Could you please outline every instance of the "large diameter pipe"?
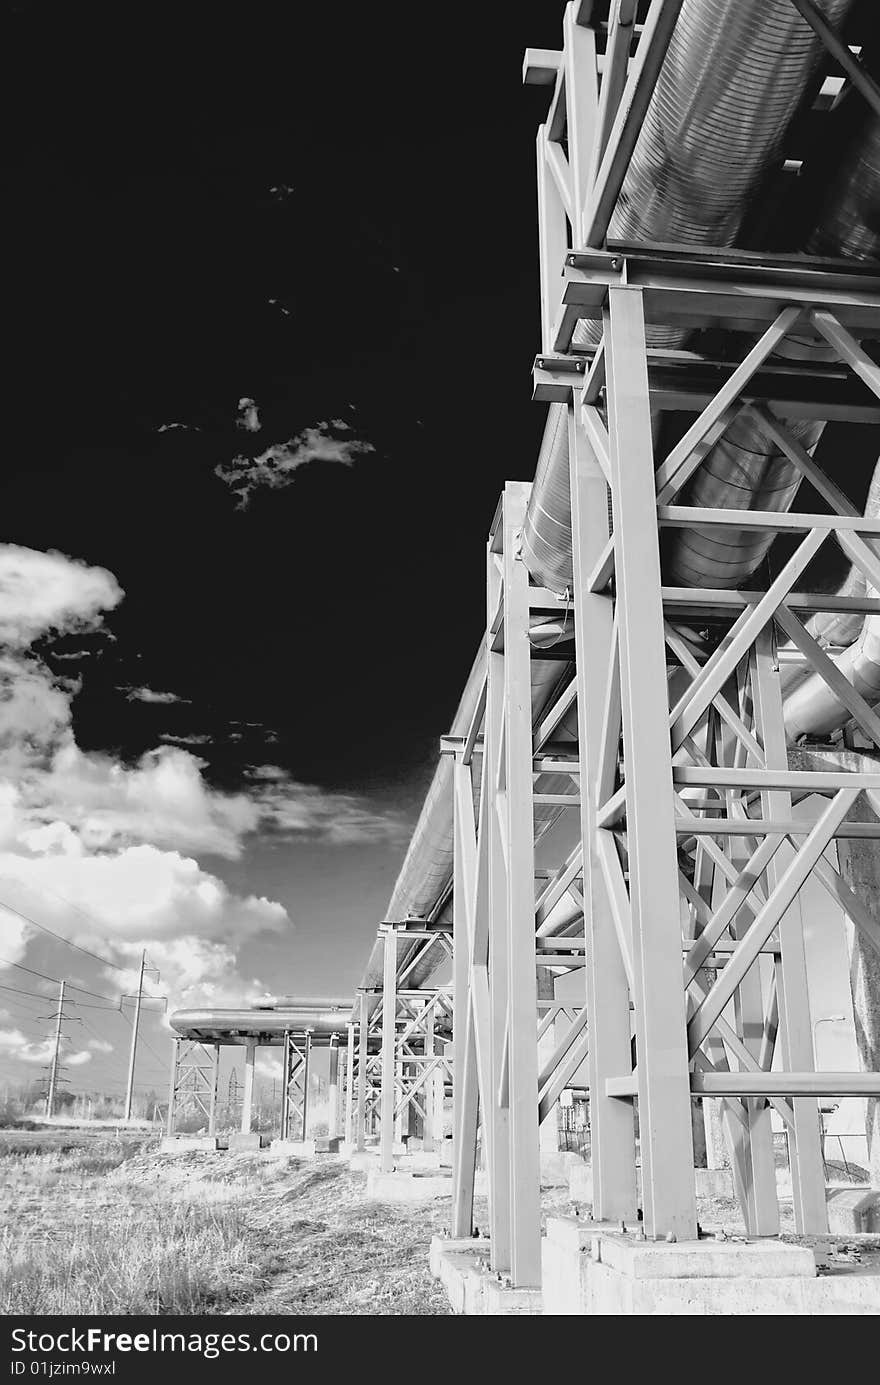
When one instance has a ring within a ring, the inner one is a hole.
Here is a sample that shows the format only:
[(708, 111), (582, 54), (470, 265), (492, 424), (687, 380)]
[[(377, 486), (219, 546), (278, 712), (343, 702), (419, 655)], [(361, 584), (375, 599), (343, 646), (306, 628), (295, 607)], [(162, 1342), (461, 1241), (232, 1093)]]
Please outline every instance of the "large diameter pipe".
[(194, 1009), (174, 1012), (170, 1017), (170, 1025), (181, 1037), (256, 1035), (254, 1034), (282, 1035), (286, 1032), (310, 1029), (317, 1035), (346, 1034), (349, 1013), (340, 1011), (321, 1011), (309, 1009), (286, 1009), (266, 1010), (244, 1009)]
[[(733, 244), (768, 172), (778, 160), (785, 133), (822, 58), (822, 44), (788, 0), (685, 0), (612, 216), (608, 235), (618, 240), (720, 246)], [(562, 425), (563, 406), (551, 406), (524, 528), (523, 553), (533, 578), (560, 594), (572, 586), (567, 432)], [(725, 505), (714, 483), (732, 468), (735, 473), (725, 507), (741, 505), (744, 488), (751, 496), (750, 508), (788, 508), (794, 497), (798, 482), (756, 429), (747, 434), (740, 425), (722, 439), (714, 478), (705, 483), (713, 492), (712, 502), (694, 497), (692, 503)], [(692, 551), (670, 561), (681, 570), (679, 582), (721, 586), (729, 580), (743, 581), (762, 559), (768, 540), (750, 534), (733, 541), (743, 554)], [(684, 334), (652, 326), (647, 337), (650, 345), (681, 346)], [(852, 0), (826, 0), (818, 6), (829, 21), (839, 25)], [(801, 442), (808, 448), (816, 446), (822, 425), (798, 425)], [(594, 324), (580, 323), (575, 339), (594, 342), (598, 330)]]

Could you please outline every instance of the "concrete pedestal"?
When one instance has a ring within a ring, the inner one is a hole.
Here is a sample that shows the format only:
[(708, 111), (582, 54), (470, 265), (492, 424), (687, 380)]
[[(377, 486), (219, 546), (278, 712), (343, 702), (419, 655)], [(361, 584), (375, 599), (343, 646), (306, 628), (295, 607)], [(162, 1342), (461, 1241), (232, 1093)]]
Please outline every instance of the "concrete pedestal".
[(273, 1154), (285, 1155), (302, 1158), (309, 1158), (315, 1155), (315, 1140), (296, 1141), (276, 1139), (271, 1141), (271, 1150)]
[(545, 1315), (831, 1315), (880, 1313), (880, 1275), (850, 1273), (817, 1277), (815, 1254), (808, 1247), (767, 1240), (719, 1242), (711, 1239), (680, 1243), (650, 1242), (574, 1218), (550, 1218), (542, 1249)]
[(453, 1311), (456, 1315), (540, 1315), (542, 1310), (541, 1289), (516, 1289), (499, 1280), (489, 1267), (490, 1241), (482, 1238), (456, 1240), (435, 1236), (431, 1243), (429, 1262), (432, 1275), (444, 1285)]
[(343, 1142), (341, 1137), (333, 1136), (328, 1136), (324, 1137), (316, 1137), (313, 1142), (314, 1144), (314, 1150), (316, 1154), (340, 1154)]
[(829, 1230), (832, 1234), (853, 1235), (864, 1233), (880, 1233), (880, 1192), (864, 1187), (828, 1190), (827, 1198)]
[(256, 1132), (234, 1132), (229, 1135), (229, 1149), (233, 1152), (257, 1151), (268, 1146), (268, 1138)]
[(446, 1290), (453, 1312), (458, 1315), (481, 1315), (485, 1313), (485, 1286), (488, 1276), (490, 1242), (484, 1239), (472, 1238), (459, 1240), (433, 1236), (428, 1261), (432, 1275), (440, 1281)]
[(731, 1170), (727, 1168), (696, 1168), (695, 1173), (695, 1190), (698, 1197), (712, 1198), (717, 1197), (729, 1199), (734, 1197), (733, 1177)]
[(549, 1150), (542, 1148), (540, 1152), (540, 1177), (542, 1186), (558, 1186), (565, 1187), (570, 1185), (570, 1179), (574, 1169), (587, 1167), (580, 1155), (572, 1151)]
[(215, 1151), (222, 1147), (217, 1137), (186, 1135), (174, 1135), (163, 1137), (160, 1143), (160, 1154), (176, 1154), (195, 1151)]

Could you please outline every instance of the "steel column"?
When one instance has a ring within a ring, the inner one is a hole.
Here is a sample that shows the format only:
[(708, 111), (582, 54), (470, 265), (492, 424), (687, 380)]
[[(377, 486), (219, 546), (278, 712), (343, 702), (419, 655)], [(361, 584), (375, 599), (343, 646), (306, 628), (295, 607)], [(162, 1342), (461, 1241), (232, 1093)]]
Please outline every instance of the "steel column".
[(639, 289), (610, 288), (604, 338), (605, 343), (618, 614), (636, 1020), (638, 1091), (645, 1230), (647, 1237), (695, 1238), (696, 1228), (691, 1111), (684, 1001), (681, 984), (681, 939), (665, 649), (651, 421), (642, 294)]
[(339, 1135), (339, 1063), (340, 1055), (338, 1045), (335, 1036), (330, 1039), (329, 1058), (328, 1091), (328, 1137), (333, 1138)]
[(462, 838), (461, 803), (459, 794), (455, 792), (453, 802), (454, 829), (453, 940), (453, 1034), (454, 1056), (453, 1109), (453, 1188), (452, 1235), (459, 1238), (471, 1236), (473, 1231), (473, 1207), (479, 1111), (479, 1090), (477, 1060), (471, 991), (470, 943), (466, 912), (467, 908), (466, 896), (467, 886)]
[(301, 1140), (306, 1141), (308, 1137), (308, 1126), (310, 1099), (311, 1038), (311, 1032), (306, 1030), (303, 1048), (302, 1091), (302, 1101)]
[(393, 926), (385, 929), (382, 1010), (380, 1150), (380, 1167), (383, 1172), (392, 1172), (394, 1165), (393, 1148), (394, 1144), (395, 1078), (395, 1028), (397, 1001), (396, 992), (397, 960), (397, 937)]
[(575, 407), (569, 406), (569, 447), (571, 478), (574, 609), (581, 806), (584, 912), (587, 960), (585, 971), (589, 1020), (589, 1075), (593, 1216), (598, 1220), (635, 1220), (637, 1199), (633, 1105), (606, 1096), (605, 1080), (629, 1069), (631, 1062), (631, 1028), (626, 968), (611, 911), (596, 842), (596, 810), (602, 764), (604, 709), (596, 684), (614, 675), (616, 637), (610, 596), (590, 594), (586, 583), (608, 540), (607, 485)]
[(346, 1144), (351, 1150), (353, 1138), (353, 1125), (355, 1101), (355, 1068), (354, 1064), (355, 1046), (354, 1038), (355, 1034), (355, 1026), (352, 1022), (347, 1025), (347, 1042), (345, 1123), (344, 1136)]
[(246, 1045), (245, 1052), (244, 1077), (241, 1119), (241, 1130), (243, 1134), (251, 1131), (255, 1064), (256, 1044), (254, 1040), (249, 1040)]
[(173, 1041), (169, 1089), (169, 1095), (166, 1128), (166, 1132), (169, 1137), (174, 1134), (174, 1127), (177, 1086), (181, 1039), (175, 1037)]
[(540, 1190), (536, 1024), (535, 913), (532, 716), (529, 626), (529, 578), (518, 548), (530, 487), (522, 483), (507, 483), (503, 499), (503, 519), (505, 763), (505, 808), (506, 812), (508, 983), (507, 1034), (510, 1153), (511, 1228), (511, 1276), (515, 1287), (538, 1287), (541, 1281)]
[(220, 1056), (220, 1045), (216, 1043), (213, 1047), (213, 1058), (209, 1104), (209, 1113), (208, 1134), (213, 1137), (216, 1133), (216, 1122), (219, 1082)]
[[(807, 1070), (814, 1066), (812, 1032), (801, 905), (797, 898), (779, 922), (781, 961), (777, 971), (780, 1017), (780, 1036), (786, 1070)], [(822, 1140), (817, 1099), (806, 1097), (793, 1101), (794, 1131), (790, 1139), (792, 1186), (796, 1230), (803, 1233), (827, 1233), (828, 1225)], [(765, 628), (756, 642), (753, 655), (753, 676), (757, 717), (763, 743), (767, 768), (788, 769), (788, 758), (779, 677), (770, 630)], [(762, 793), (762, 810), (765, 817), (791, 817), (791, 794), (783, 791)], [(784, 867), (777, 856), (768, 868), (768, 885), (775, 888)]]
[[(489, 1146), (489, 1204), (491, 1268), (508, 1273), (511, 1267), (510, 1236), (511, 1208), (509, 1102), (501, 1099), (505, 1063), (508, 1003), (507, 872), (504, 848), (506, 822), (503, 751), (504, 735), (504, 655), (493, 651), (491, 637), (487, 636), (487, 693), (484, 736), (483, 791), (488, 797), (489, 810), (485, 819), (488, 883), (490, 1054), (490, 1086), (484, 1120), (492, 1124)], [(487, 551), (487, 630), (497, 609), (502, 589), (501, 563), (490, 542)]]
[(358, 1074), (356, 1149), (363, 1152), (365, 1146), (367, 1111), (367, 1094), (368, 1032), (369, 1028), (368, 1009), (368, 998), (365, 990), (360, 990), (359, 995)]

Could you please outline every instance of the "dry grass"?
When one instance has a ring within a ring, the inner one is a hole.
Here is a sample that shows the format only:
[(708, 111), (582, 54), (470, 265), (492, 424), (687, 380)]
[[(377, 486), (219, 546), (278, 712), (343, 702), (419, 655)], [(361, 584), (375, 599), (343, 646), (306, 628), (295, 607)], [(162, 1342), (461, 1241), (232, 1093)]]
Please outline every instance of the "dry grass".
[(156, 1207), (126, 1208), (99, 1224), (65, 1225), (44, 1240), (23, 1241), (7, 1230), (0, 1241), (0, 1310), (1, 1314), (191, 1314), (221, 1311), (235, 1300), (238, 1292), (250, 1290), (260, 1271), (246, 1250), (246, 1228), (239, 1209), (189, 1206), (173, 1206), (159, 1219)]
[(79, 1138), (71, 1148), (53, 1144), (41, 1152), (3, 1149), (4, 1186), (0, 1198), (0, 1314), (157, 1314), (268, 1313), (425, 1315), (449, 1313), (445, 1295), (427, 1274), (429, 1236), (449, 1217), (445, 1202), (398, 1210), (364, 1201), (365, 1178), (335, 1159), (323, 1164), (260, 1155), (194, 1154), (163, 1158), (139, 1142), (104, 1138)]

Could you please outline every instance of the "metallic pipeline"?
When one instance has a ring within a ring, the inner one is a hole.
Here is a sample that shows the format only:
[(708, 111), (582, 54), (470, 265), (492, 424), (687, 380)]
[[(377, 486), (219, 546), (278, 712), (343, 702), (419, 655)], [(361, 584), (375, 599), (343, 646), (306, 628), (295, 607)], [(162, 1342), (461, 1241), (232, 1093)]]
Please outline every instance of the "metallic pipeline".
[(197, 1039), (229, 1039), (254, 1035), (281, 1036), (284, 1032), (310, 1030), (317, 1036), (342, 1035), (347, 1033), (348, 1014), (340, 1011), (322, 1011), (311, 1008), (291, 1008), (267, 1010), (249, 1008), (227, 1009), (197, 1009), (176, 1011), (170, 1017), (170, 1025), (182, 1037)]
[[(880, 699), (880, 619), (876, 614), (863, 617), (833, 616), (819, 632), (811, 631), (821, 644), (845, 644), (847, 633), (852, 641), (842, 654), (831, 656), (838, 668), (858, 692), (872, 705)], [(849, 711), (819, 674), (813, 672), (793, 685), (793, 679), (785, 689), (783, 711), (787, 731), (793, 739), (802, 734), (819, 735), (832, 731), (850, 718)], [(878, 591), (867, 582), (860, 570), (853, 567), (844, 585), (845, 592), (876, 598)], [(865, 509), (866, 516), (875, 520), (880, 514), (880, 461), (877, 461)], [(853, 619), (859, 622), (860, 628), (853, 632)]]
[[(409, 918), (424, 918), (431, 913), (451, 878), (453, 862), (453, 757), (441, 755), (386, 911), (386, 922), (401, 922)], [(481, 648), (474, 661), (449, 733), (459, 737), (466, 734), (480, 695), (485, 671), (485, 654)], [(531, 667), (533, 709), (535, 717), (539, 716), (566, 673), (567, 666), (557, 661), (533, 659)], [(536, 780), (536, 789), (543, 792), (564, 791), (568, 784), (567, 776), (547, 775)], [(535, 814), (536, 832), (546, 831), (562, 810), (538, 808)], [(451, 919), (451, 901), (436, 914), (436, 921), (445, 922)], [(479, 811), (479, 776), (475, 774), (475, 809)]]
[(290, 1009), (330, 1011), (336, 1010), (349, 1009), (351, 1004), (350, 998), (323, 998), (299, 997), (288, 995), (277, 995), (257, 998), (251, 1002), (252, 1009), (262, 1011), (280, 1009)]
[[(681, 496), (682, 502), (710, 508), (737, 508), (785, 511), (790, 508), (801, 482), (800, 470), (766, 437), (750, 414), (739, 414), (708, 454)], [(856, 259), (874, 258), (880, 251), (880, 119), (871, 112), (843, 155), (818, 224), (807, 244), (807, 252)], [(771, 532), (681, 530), (666, 556), (665, 575), (672, 584), (734, 588), (747, 580), (763, 560), (776, 536)], [(829, 359), (833, 354), (825, 343), (796, 329), (782, 344), (777, 354), (804, 359)], [(823, 423), (785, 420), (787, 430), (811, 453), (818, 444), (823, 430)]]
[[(787, 0), (685, 0), (609, 229), (614, 240), (732, 245), (767, 172), (778, 160), (784, 134), (823, 58), (821, 43)], [(565, 406), (551, 404), (523, 533), (523, 556), (534, 579), (560, 594), (572, 586), (568, 437)], [(792, 503), (798, 482), (756, 429), (750, 432), (737, 420), (718, 445), (718, 467), (711, 453), (703, 482), (691, 482), (693, 503), (785, 509)], [(451, 767), (442, 756), (389, 906), (388, 919), (427, 914), (450, 879), (452, 854)], [(831, 204), (811, 244), (814, 253), (865, 256), (873, 242), (868, 213), (874, 196), (859, 183), (877, 167), (869, 152), (857, 151), (840, 173), (847, 190)], [(691, 542), (685, 532), (670, 563), (683, 582), (720, 586), (746, 579), (764, 557), (766, 540), (743, 534), (732, 554)], [(852, 0), (819, 0), (819, 8), (833, 24), (841, 23)], [(822, 425), (796, 424), (793, 430), (807, 448), (815, 446)], [(651, 345), (679, 345), (680, 333), (652, 332)], [(582, 323), (580, 340), (589, 340), (590, 325)], [(711, 492), (711, 500), (702, 498), (701, 486)]]
[[(788, 0), (685, 0), (628, 168), (608, 231), (615, 240), (722, 246), (733, 244), (766, 174), (778, 160), (786, 130), (822, 60), (822, 44)], [(533, 578), (558, 593), (571, 586), (570, 517), (567, 433), (558, 420), (564, 405), (550, 409), (524, 529), (523, 552)], [(750, 438), (741, 426), (720, 441), (752, 493), (751, 507), (785, 508), (793, 498), (797, 485), (788, 480), (758, 433)], [(739, 571), (741, 580), (761, 561), (763, 536), (742, 535), (745, 558), (720, 564), (713, 584), (716, 554), (691, 553), (671, 563), (682, 568), (681, 584), (695, 580), (685, 572), (699, 574), (700, 585), (722, 585)], [(852, 0), (826, 0), (818, 6), (832, 23), (840, 23)], [(682, 332), (651, 328), (649, 345), (681, 346)], [(818, 440), (818, 425), (797, 428), (802, 442), (809, 448)], [(595, 341), (596, 325), (582, 322), (575, 340)], [(739, 505), (742, 497), (733, 486), (727, 506)]]

